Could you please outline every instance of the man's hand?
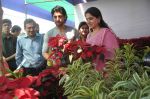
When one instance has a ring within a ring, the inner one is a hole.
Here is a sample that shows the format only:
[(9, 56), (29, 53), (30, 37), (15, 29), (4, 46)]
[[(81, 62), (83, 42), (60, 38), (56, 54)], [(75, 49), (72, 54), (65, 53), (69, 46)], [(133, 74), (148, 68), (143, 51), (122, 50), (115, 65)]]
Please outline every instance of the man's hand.
[[(17, 69), (12, 72), (15, 74), (20, 72), (24, 72), (23, 71), (22, 67), (21, 69)], [(12, 73), (8, 73), (4, 75), (7, 77), (12, 77), (13, 76)]]

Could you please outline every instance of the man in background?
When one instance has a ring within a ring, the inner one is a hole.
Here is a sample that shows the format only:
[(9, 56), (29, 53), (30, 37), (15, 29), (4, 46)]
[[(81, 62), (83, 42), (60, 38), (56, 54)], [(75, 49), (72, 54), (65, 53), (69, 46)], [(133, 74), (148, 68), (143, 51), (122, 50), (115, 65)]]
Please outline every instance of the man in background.
[(45, 61), (42, 55), (43, 36), (44, 35), (35, 32), (35, 26), (36, 24), (34, 20), (32, 19), (26, 19), (24, 22), (24, 28), (26, 32), (27, 33), (23, 33), (23, 34), (18, 36), (17, 40), (16, 57), (16, 62), (19, 67), (18, 68), (22, 67), (24, 71), (24, 75), (26, 75), (30, 74), (34, 76), (39, 74), (44, 68), (45, 70), (46, 65), (45, 64), (44, 65)]
[(42, 52), (45, 59), (48, 60), (49, 55), (48, 51), (49, 51), (48, 45), (48, 41), (50, 37), (54, 37), (59, 34), (60, 35), (64, 36), (68, 39), (70, 40), (74, 40), (78, 38), (78, 34), (79, 35), (77, 30), (75, 28), (65, 25), (65, 24), (67, 20), (67, 15), (66, 11), (63, 7), (59, 6), (55, 6), (52, 10), (51, 13), (53, 18), (53, 22), (54, 21), (56, 26), (52, 29), (47, 32), (44, 37), (44, 42)]
[(16, 44), (17, 38), (13, 36), (10, 32), (10, 30), (12, 26), (11, 20), (7, 19), (3, 19), (2, 22), (2, 47), (3, 61), (6, 61), (8, 63), (10, 70), (14, 71), (16, 68), (17, 67), (15, 57), (16, 48)]
[(35, 31), (37, 33), (41, 32), (39, 31), (40, 27), (39, 29), (39, 24), (37, 23), (36, 22)]
[(21, 27), (17, 25), (14, 25), (11, 29), (11, 34), (16, 37), (21, 33)]

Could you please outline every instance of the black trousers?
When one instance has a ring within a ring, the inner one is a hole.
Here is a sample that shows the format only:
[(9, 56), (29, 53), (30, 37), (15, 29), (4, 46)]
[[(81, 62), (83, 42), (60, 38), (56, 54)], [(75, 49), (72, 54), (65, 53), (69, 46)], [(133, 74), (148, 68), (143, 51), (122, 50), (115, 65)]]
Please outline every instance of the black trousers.
[(9, 60), (11, 61), (7, 61), (8, 65), (9, 65), (9, 69), (12, 71), (16, 70), (17, 67), (16, 62), (15, 60)]
[(23, 76), (29, 75), (33, 76), (37, 76), (41, 71), (42, 73), (42, 70), (46, 69), (46, 64), (45, 62), (42, 66), (35, 68), (27, 68), (23, 67), (23, 72), (24, 70)]

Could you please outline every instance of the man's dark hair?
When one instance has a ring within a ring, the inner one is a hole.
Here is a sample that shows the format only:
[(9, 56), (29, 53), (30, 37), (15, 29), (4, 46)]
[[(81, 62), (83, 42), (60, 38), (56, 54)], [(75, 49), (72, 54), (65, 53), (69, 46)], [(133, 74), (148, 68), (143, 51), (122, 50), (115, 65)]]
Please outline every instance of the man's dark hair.
[(52, 16), (53, 16), (55, 12), (59, 12), (64, 15), (65, 19), (65, 23), (67, 19), (67, 14), (65, 9), (64, 8), (64, 7), (58, 5), (54, 7), (51, 11)]
[(20, 32), (21, 31), (21, 27), (17, 25), (15, 25), (11, 28), (11, 32)]
[(24, 24), (24, 29), (26, 26), (26, 24), (30, 23), (34, 23), (35, 26), (36, 24), (36, 22), (32, 19), (25, 19)]
[(12, 24), (11, 20), (7, 19), (3, 19), (2, 22), (2, 24), (7, 23), (11, 25), (12, 25)]

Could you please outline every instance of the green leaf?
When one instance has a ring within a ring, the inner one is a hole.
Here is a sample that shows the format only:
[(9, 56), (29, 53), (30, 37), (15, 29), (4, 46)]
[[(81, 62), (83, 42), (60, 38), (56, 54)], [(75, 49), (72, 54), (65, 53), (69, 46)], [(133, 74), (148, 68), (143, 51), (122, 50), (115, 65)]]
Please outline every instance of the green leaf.
[(76, 95), (76, 96), (68, 98), (69, 99), (92, 99), (90, 98), (92, 97), (88, 96)]
[(97, 82), (96, 82), (92, 88), (95, 93), (96, 94), (100, 92), (100, 89), (101, 91), (104, 84), (104, 81), (99, 81)]
[(133, 92), (129, 95), (128, 99), (141, 99), (141, 94), (143, 93), (139, 90)]
[(72, 86), (73, 82), (74, 81), (69, 80), (62, 86), (66, 88)]
[(108, 99), (107, 96), (107, 94), (102, 92), (103, 93), (98, 94), (96, 98), (97, 99)]
[(71, 87), (67, 87), (69, 88), (65, 89), (64, 95), (66, 95), (71, 94), (72, 90), (72, 88)]
[(149, 77), (146, 71), (145, 71), (142, 76), (143, 80), (147, 81), (148, 79), (149, 81)]
[(61, 78), (59, 81), (59, 85), (63, 85), (61, 84), (65, 83), (67, 76), (67, 74), (66, 74), (62, 77)]
[(123, 73), (122, 80), (128, 80), (128, 79), (130, 75), (130, 69), (129, 68)]
[(127, 85), (123, 86), (123, 88), (130, 90), (136, 90), (137, 88), (136, 84), (134, 83), (132, 82), (134, 81), (126, 81), (128, 82)]
[(149, 96), (143, 97), (140, 99), (150, 99), (150, 94)]
[(77, 93), (78, 91), (78, 93), (83, 95), (86, 96), (91, 95), (92, 94), (92, 90), (89, 88), (85, 86), (80, 86), (79, 89), (76, 90)]
[(10, 74), (16, 78), (19, 78), (16, 73), (15, 73), (9, 69), (6, 70), (10, 73)]
[(126, 91), (119, 90), (115, 91), (112, 91), (112, 92), (108, 94), (109, 99), (125, 99), (123, 98), (127, 99), (128, 95), (129, 95), (129, 91)]
[(110, 99), (113, 97), (118, 93), (120, 92), (116, 91), (112, 91), (112, 92), (107, 95), (111, 98)]
[(103, 86), (103, 92), (109, 93), (110, 92), (112, 91), (108, 88), (110, 87)]
[(150, 85), (148, 86), (147, 86), (141, 91), (143, 91), (143, 95), (146, 94), (150, 94)]
[(137, 73), (134, 73), (133, 76), (135, 82), (138, 87), (142, 87), (141, 80), (141, 79)]
[(113, 87), (114, 90), (120, 87), (122, 87), (128, 84), (128, 82), (126, 81), (120, 81), (116, 83)]
[(148, 66), (144, 66), (144, 68), (148, 71), (150, 71), (150, 67)]

